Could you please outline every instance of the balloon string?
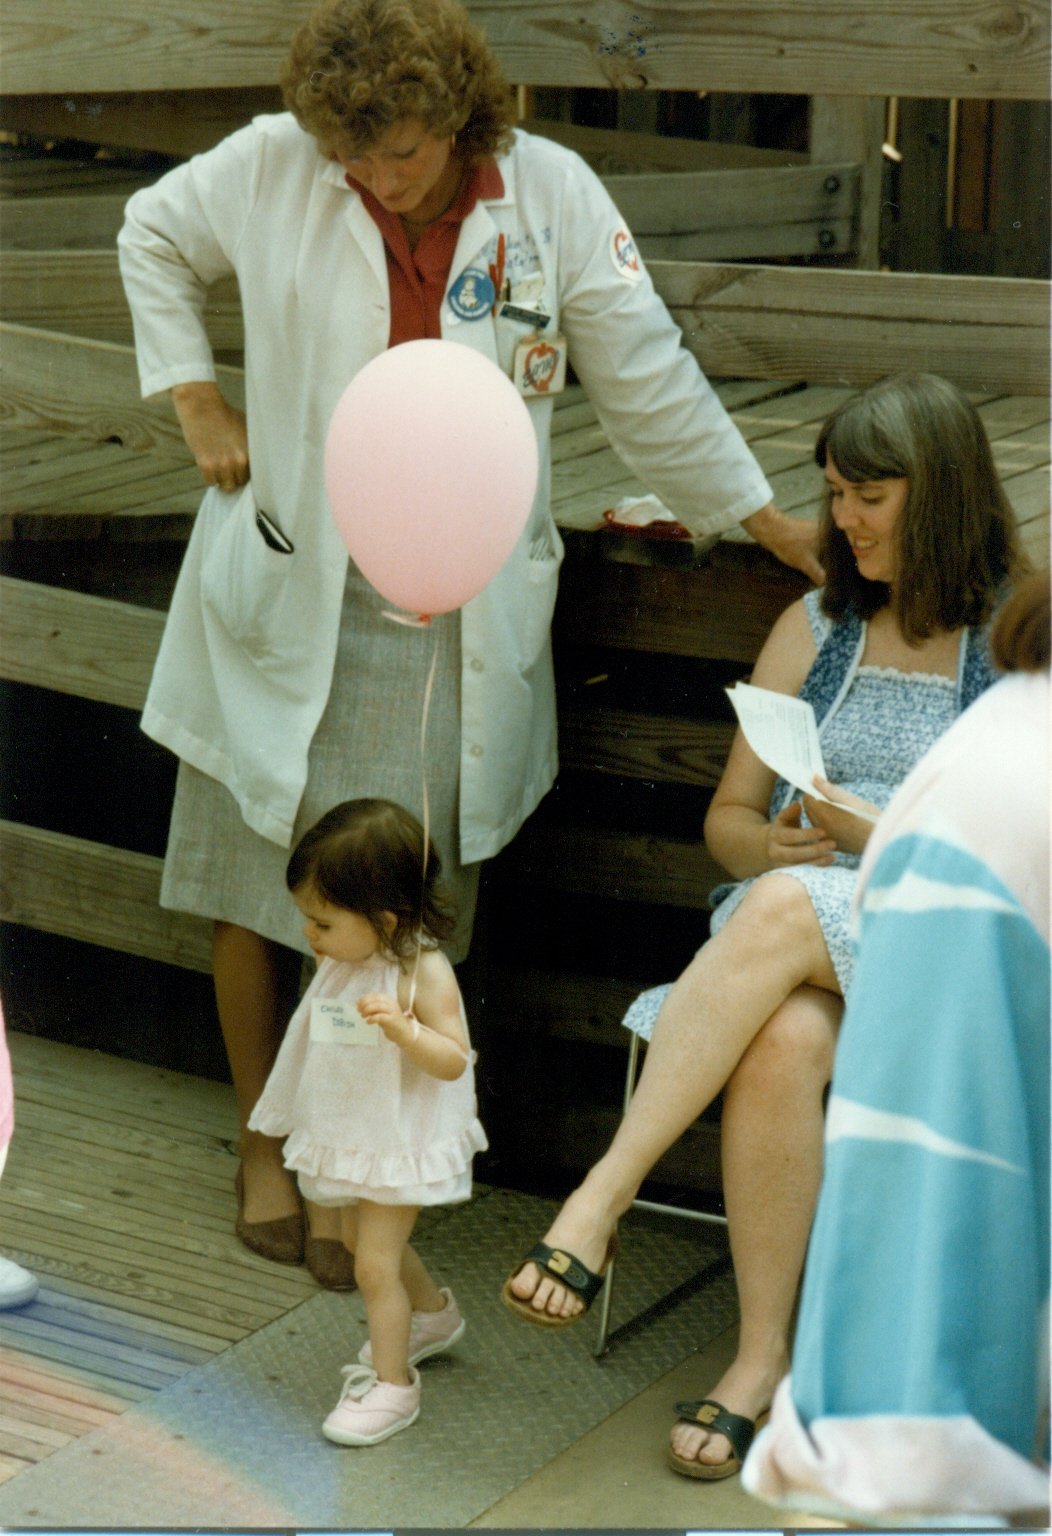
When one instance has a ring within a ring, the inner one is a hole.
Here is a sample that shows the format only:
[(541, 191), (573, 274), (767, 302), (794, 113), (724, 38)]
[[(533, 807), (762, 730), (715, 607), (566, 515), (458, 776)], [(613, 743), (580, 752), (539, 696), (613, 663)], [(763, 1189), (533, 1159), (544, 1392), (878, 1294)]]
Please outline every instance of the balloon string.
[(432, 656), (424, 691), (421, 720), (420, 745), (422, 794), (423, 853), (422, 857), (420, 919), (417, 932), (416, 949), (409, 986), (408, 1013), (413, 1013), (422, 948), (422, 932), (430, 841), (430, 813), (427, 768), (426, 743), (431, 701), (437, 666), (439, 646), (439, 633), (437, 629), (433, 631)]

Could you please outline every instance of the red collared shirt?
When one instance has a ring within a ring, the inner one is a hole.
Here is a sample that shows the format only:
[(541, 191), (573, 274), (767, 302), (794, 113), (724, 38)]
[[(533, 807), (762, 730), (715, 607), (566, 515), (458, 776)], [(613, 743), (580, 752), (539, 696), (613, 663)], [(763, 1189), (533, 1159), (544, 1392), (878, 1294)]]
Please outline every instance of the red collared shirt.
[(424, 231), (413, 251), (399, 216), (386, 210), (364, 186), (347, 175), (348, 185), (358, 193), (384, 238), (389, 278), (391, 309), (390, 348), (410, 340), (441, 337), (441, 308), (461, 225), (479, 200), (503, 196), (504, 182), (497, 164), (491, 158), (474, 165), (452, 205)]

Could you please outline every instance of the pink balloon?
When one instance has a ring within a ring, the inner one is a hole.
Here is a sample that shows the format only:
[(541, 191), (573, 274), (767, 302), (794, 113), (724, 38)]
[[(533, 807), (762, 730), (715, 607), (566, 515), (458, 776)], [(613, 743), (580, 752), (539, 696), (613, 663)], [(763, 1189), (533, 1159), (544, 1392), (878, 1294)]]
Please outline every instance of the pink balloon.
[(368, 580), (389, 602), (422, 615), (455, 610), (482, 589), (504, 564), (526, 525), (538, 481), (538, 446), (526, 404), (509, 378), (489, 359), (465, 345), (441, 340), (417, 340), (389, 349), (369, 362), (352, 380), (333, 412), (325, 447), (325, 478), (332, 516), (349, 553)]

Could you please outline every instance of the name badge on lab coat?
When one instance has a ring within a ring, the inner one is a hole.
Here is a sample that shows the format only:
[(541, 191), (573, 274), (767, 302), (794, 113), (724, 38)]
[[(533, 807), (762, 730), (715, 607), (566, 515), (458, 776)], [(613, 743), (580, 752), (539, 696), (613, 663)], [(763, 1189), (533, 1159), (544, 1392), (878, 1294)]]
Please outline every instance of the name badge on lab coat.
[(512, 376), (514, 382), (522, 396), (554, 395), (565, 389), (568, 350), (565, 337), (554, 335), (547, 339), (535, 334), (524, 339), (516, 348)]
[(314, 998), (311, 1003), (310, 1026), (310, 1039), (315, 1042), (377, 1047), (380, 1043), (382, 1032), (379, 1027), (366, 1022), (353, 1002), (343, 1000)]

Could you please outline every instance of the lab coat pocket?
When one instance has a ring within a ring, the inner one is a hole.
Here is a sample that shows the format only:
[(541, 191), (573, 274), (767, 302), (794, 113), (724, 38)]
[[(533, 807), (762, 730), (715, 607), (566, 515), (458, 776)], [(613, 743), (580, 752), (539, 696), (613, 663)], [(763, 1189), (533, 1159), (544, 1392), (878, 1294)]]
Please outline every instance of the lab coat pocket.
[(562, 559), (562, 546), (555, 529), (551, 528), (543, 531), (530, 542), (526, 562), (526, 588), (524, 596), (524, 610), (518, 636), (520, 660), (524, 672), (532, 666), (543, 651), (549, 637), (557, 592), (559, 570)]
[(253, 654), (262, 655), (272, 648), (273, 615), (286, 587), (295, 557), (292, 545), (272, 515), (258, 508), (251, 483), (232, 495), (215, 492), (221, 503), (209, 509), (217, 525), (203, 560), (200, 594), (205, 611), (239, 644)]

